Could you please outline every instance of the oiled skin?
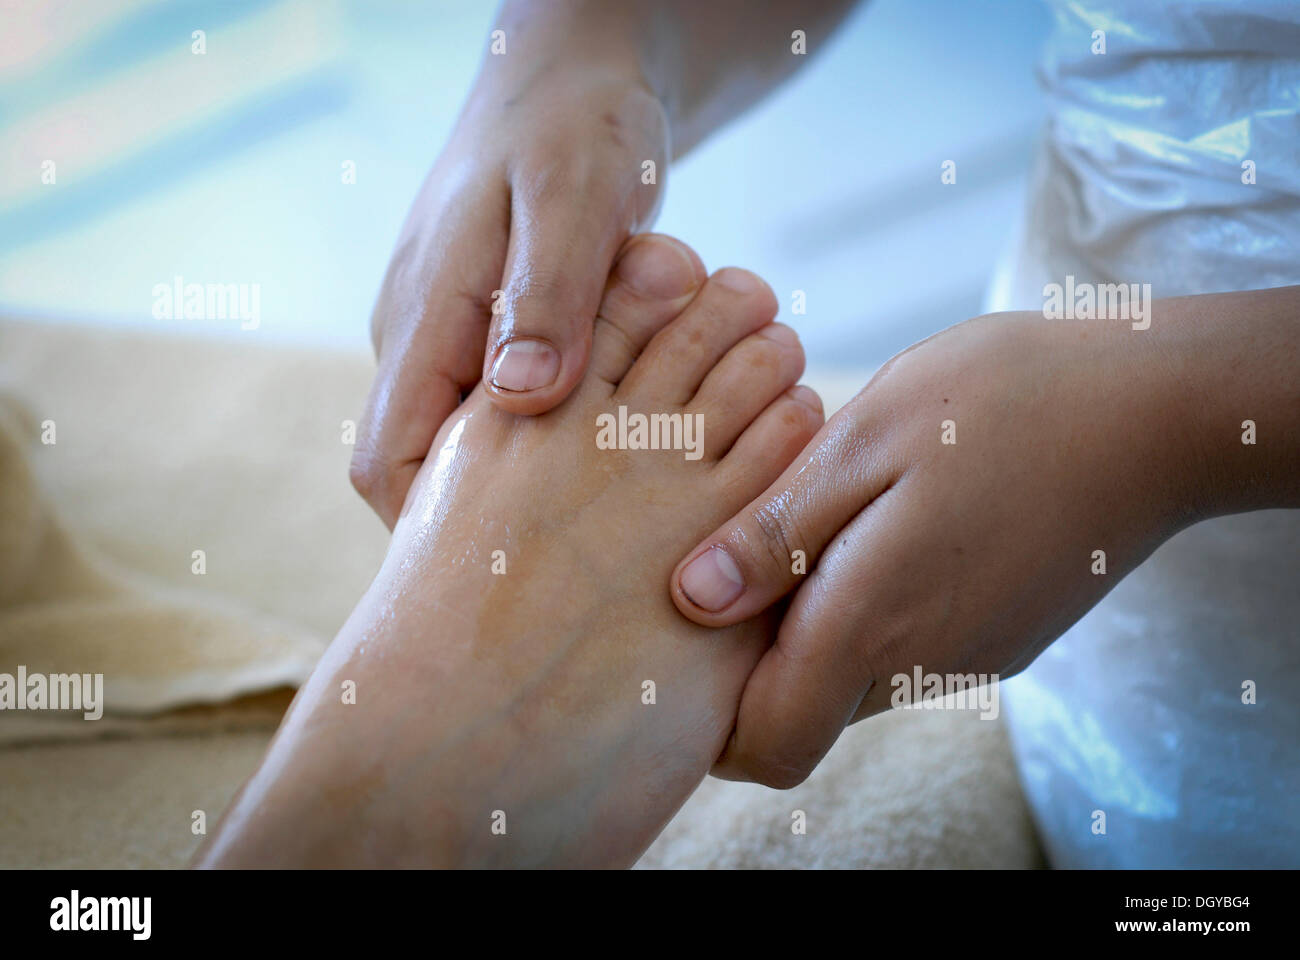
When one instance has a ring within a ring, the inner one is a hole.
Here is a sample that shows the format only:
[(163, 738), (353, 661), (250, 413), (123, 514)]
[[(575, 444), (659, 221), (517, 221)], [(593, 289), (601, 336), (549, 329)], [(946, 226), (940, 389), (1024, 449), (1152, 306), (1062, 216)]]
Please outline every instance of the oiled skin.
[[(729, 736), (744, 681), (771, 637), (772, 621), (765, 618), (717, 631), (690, 623), (675, 610), (666, 587), (675, 560), (690, 544), (768, 486), (822, 425), (821, 405), (807, 388), (790, 389), (802, 368), (802, 352), (786, 329), (769, 323), (777, 304), (764, 284), (740, 295), (710, 279), (682, 314), (683, 327), (654, 340), (616, 389), (609, 374), (626, 364), (630, 330), (659, 309), (610, 289), (606, 311), (625, 314), (619, 332), (597, 326), (591, 374), (561, 407), (537, 418), (498, 411), (478, 389), (441, 429), (402, 512), (385, 565), (298, 698), (260, 770), (241, 793), (199, 863), (214, 866), (624, 866), (634, 861), (708, 771)], [(598, 450), (596, 417), (621, 405), (641, 412), (705, 412), (704, 456), (692, 462), (681, 450)], [(712, 371), (700, 360), (735, 345)], [(504, 834), (492, 832), (495, 810), (504, 812)], [(355, 705), (342, 702), (347, 682), (355, 683)], [(729, 439), (757, 417), (732, 446)]]

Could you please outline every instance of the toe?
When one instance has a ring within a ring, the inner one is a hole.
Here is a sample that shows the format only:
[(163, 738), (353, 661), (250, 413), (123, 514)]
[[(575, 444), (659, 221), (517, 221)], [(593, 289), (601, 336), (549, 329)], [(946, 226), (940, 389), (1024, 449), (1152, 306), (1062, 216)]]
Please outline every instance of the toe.
[(724, 473), (725, 483), (747, 502), (758, 496), (771, 485), (809, 443), (825, 421), (822, 403), (817, 393), (807, 386), (800, 385), (788, 389), (769, 405), (738, 438), (720, 465)]
[(796, 383), (804, 368), (804, 354), (795, 331), (785, 324), (768, 324), (735, 345), (706, 376), (695, 396), (687, 405), (686, 412), (700, 414), (708, 437), (708, 453), (718, 460), (726, 453), (740, 434), (781, 394)]
[(733, 346), (750, 334), (771, 322), (778, 308), (775, 296), (765, 282), (750, 272), (736, 268), (726, 268), (716, 272), (677, 318), (654, 336), (620, 385), (619, 394), (646, 404), (682, 406), (693, 397), (708, 373)]
[(705, 281), (706, 273), (699, 257), (688, 247), (675, 239), (659, 234), (639, 234), (626, 242), (611, 273), (598, 314), (593, 339), (591, 368), (595, 375), (612, 384), (619, 383), (650, 340), (680, 314)]

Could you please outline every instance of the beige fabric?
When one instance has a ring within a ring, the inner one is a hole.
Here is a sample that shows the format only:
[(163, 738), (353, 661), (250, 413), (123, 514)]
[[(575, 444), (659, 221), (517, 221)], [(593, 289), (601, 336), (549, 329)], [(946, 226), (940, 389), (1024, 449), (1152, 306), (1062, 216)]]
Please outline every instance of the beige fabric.
[[(0, 866), (181, 866), (202, 838), (191, 832), (193, 811), (203, 810), (210, 825), (254, 766), (288, 700), (268, 689), (299, 682), (367, 585), (383, 554), (386, 532), (347, 484), (343, 421), (357, 417), (373, 369), (369, 357), (269, 345), (256, 339), (216, 341), (168, 337), (151, 330), (123, 331), (5, 322), (0, 335), (0, 671), (105, 672), (106, 713), (98, 722), (41, 713), (0, 713)], [(1038, 851), (1014, 774), (1002, 724), (956, 713), (907, 713), (881, 718), (851, 730), (809, 782), (790, 793), (709, 780), (643, 858), (643, 866), (1032, 866)], [(863, 380), (809, 377), (834, 410)], [(793, 809), (807, 812), (807, 835), (789, 831)], [(42, 423), (53, 420), (57, 443), (41, 444)], [(206, 574), (193, 574), (193, 550), (205, 551)]]
[[(78, 691), (80, 711), (6, 710), (0, 714), (0, 743), (86, 738), (164, 728), (172, 730), (218, 720), (218, 712), (173, 711), (174, 707), (221, 702), (245, 692), (301, 683), (323, 648), (320, 640), (301, 628), (276, 624), (261, 615), (195, 589), (184, 590), (123, 568), (90, 544), (73, 538), (40, 492), (27, 462), (28, 438), (35, 435), (35, 423), (16, 399), (0, 394), (0, 515), (6, 519), (0, 538), (0, 670), (14, 677), (63, 675), (102, 676), (105, 684), (92, 695), (89, 681)], [(222, 710), (225, 725), (245, 722), (238, 711)], [(253, 713), (265, 724), (265, 711)]]
[[(652, 868), (1020, 868), (1044, 866), (1001, 721), (982, 720), (972, 712), (895, 711), (850, 727), (806, 782), (788, 792), (708, 778), (637, 865)], [(807, 833), (795, 833), (795, 811), (802, 811)]]
[[(0, 713), (0, 743), (117, 734), (138, 726), (187, 730), (207, 720), (220, 727), (245, 725), (241, 713), (229, 711), (143, 718), (179, 705), (219, 703), (248, 692), (301, 683), (382, 557), (385, 533), (350, 492), (345, 476), (348, 455), (339, 424), (352, 412), (368, 376), (359, 358), (317, 357), (310, 373), (292, 374), (297, 355), (238, 344), (183, 341), (139, 333), (118, 335), (66, 327), (7, 324), (0, 328), (0, 564), (0, 672), (104, 674), (105, 715), (99, 721), (45, 711)], [(322, 551), (335, 555), (327, 584), (319, 580)], [(194, 552), (202, 550), (205, 573), (196, 576)]]
[(0, 792), (0, 868), (177, 868), (186, 865), (204, 837), (195, 833), (194, 811), (202, 811), (209, 831), (244, 779), (255, 768), (271, 734), (247, 731), (216, 736), (161, 737), (70, 742), (39, 747), (17, 747), (0, 751), (5, 789)]

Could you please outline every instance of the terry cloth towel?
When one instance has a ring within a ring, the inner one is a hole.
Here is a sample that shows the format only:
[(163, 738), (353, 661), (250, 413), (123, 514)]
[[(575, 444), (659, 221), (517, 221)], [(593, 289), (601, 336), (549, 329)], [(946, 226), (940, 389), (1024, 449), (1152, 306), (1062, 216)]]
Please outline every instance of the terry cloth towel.
[[(300, 683), (380, 565), (388, 534), (347, 483), (348, 424), (360, 411), (374, 368), (369, 356), (243, 341), (165, 336), (156, 332), (0, 321), (0, 673), (103, 673), (105, 707), (100, 721), (42, 711), (0, 713), (0, 867), (169, 867), (183, 865), (203, 838), (192, 830), (196, 810), (212, 824), (255, 765), (287, 703), (286, 689)], [(745, 866), (1035, 866), (1041, 859), (1001, 723), (954, 711), (895, 713), (851, 728), (808, 782), (789, 792), (707, 780), (642, 860), (646, 867)], [(833, 411), (866, 377), (827, 378), (810, 375)], [(807, 833), (791, 831), (793, 811), (804, 811)]]

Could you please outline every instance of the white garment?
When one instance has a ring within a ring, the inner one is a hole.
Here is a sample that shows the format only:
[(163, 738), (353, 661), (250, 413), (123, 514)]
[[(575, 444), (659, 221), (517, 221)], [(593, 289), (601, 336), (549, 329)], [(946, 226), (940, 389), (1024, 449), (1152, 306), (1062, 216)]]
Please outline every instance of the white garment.
[[(1060, 867), (1300, 866), (1300, 511), (1267, 511), (1203, 521), (1168, 542), (1003, 691), (1021, 776), (1052, 864)], [(989, 309), (1042, 309), (1044, 283), (1066, 281), (1151, 283), (1154, 298), (1300, 284), (1300, 3), (1295, 0), (1052, 0), (1057, 25), (1039, 72), (1052, 108), (1013, 265), (993, 286)], [(1255, 683), (1257, 704), (1243, 704), (1243, 683)], [(1097, 810), (1105, 813), (1105, 834), (1093, 832)], [(1095, 53), (1096, 30), (1104, 33), (1105, 53)], [(1259, 411), (1260, 430), (1266, 430), (1268, 411)]]

